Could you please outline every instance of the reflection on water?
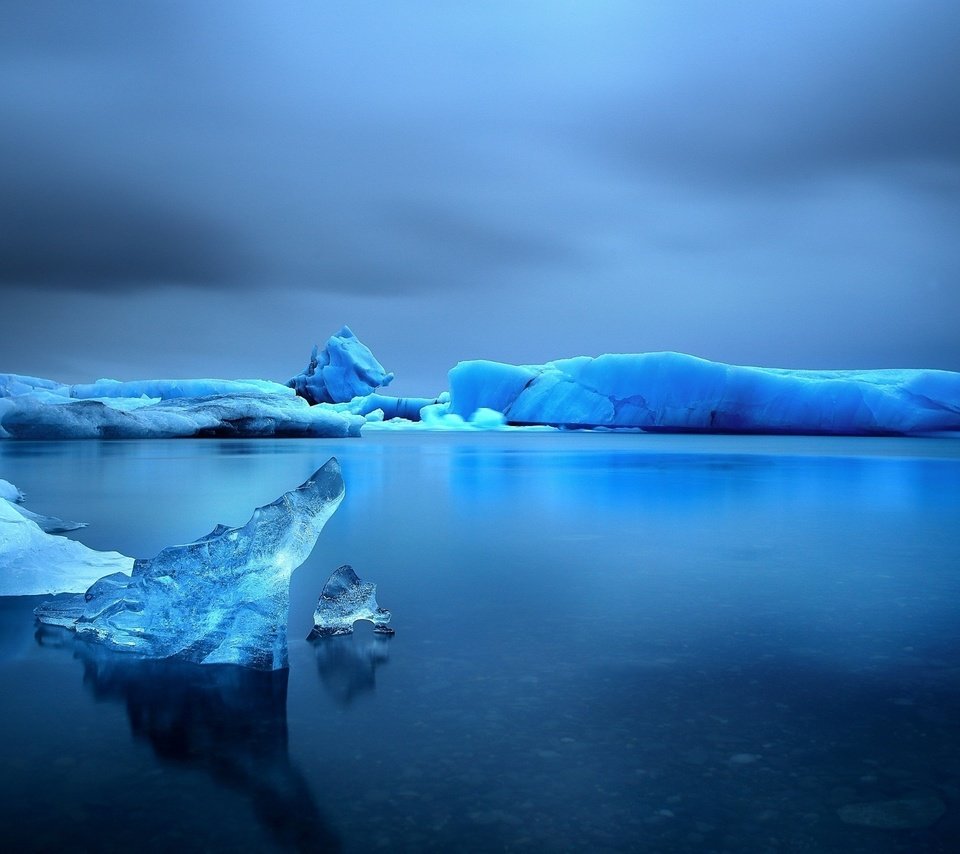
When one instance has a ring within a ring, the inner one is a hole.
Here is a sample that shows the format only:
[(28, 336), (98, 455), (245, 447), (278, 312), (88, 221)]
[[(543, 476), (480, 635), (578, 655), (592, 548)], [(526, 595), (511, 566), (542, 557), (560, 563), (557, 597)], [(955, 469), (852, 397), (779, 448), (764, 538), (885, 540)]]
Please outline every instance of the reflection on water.
[(300, 851), (339, 851), (339, 840), (322, 815), (304, 777), (289, 757), (286, 705), (288, 669), (267, 672), (229, 665), (204, 666), (168, 660), (143, 660), (75, 640), (71, 632), (57, 627), (43, 626), (37, 630), (37, 641), (41, 646), (71, 648), (83, 665), (83, 682), (97, 702), (115, 702), (124, 705), (134, 739), (148, 743), (159, 761), (203, 769), (220, 785), (245, 795), (257, 818), (278, 848)]
[[(245, 522), (253, 508), (300, 482), (333, 454), (342, 462), (348, 495), (291, 585), (289, 693), (251, 676), (249, 688), (191, 668), (84, 660), (88, 688), (82, 686), (72, 646), (46, 634), (36, 646), (30, 602), (0, 602), (0, 823), (8, 850), (55, 850), (93, 839), (98, 851), (267, 850), (338, 836), (345, 852), (552, 851), (668, 852), (841, 851), (847, 854), (904, 854), (957, 850), (960, 819), (960, 441), (558, 434), (375, 436), (359, 441), (52, 443), (0, 443), (0, 475), (26, 489), (36, 510), (92, 523), (73, 537), (93, 547), (149, 556), (172, 542), (190, 541), (219, 522)], [(318, 593), (334, 566), (365, 566), (404, 625), (399, 640), (364, 633), (307, 644)], [(922, 826), (895, 830), (849, 823), (850, 806), (917, 799), (940, 806)]]
[(312, 643), (315, 653), (319, 676), (329, 695), (342, 706), (349, 706), (358, 696), (375, 691), (376, 669), (388, 661), (389, 655), (390, 636), (379, 634), (368, 637), (355, 633), (348, 635), (334, 636), (315, 639)]

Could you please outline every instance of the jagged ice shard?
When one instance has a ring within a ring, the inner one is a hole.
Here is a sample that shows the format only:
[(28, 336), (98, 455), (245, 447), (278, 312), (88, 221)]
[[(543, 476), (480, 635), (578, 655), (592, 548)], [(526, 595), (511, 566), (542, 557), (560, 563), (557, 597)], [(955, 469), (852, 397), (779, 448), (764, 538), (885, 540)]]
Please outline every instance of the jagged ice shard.
[(670, 351), (629, 355), (584, 356), (531, 366), (517, 366), (487, 361), (463, 361), (450, 371), (451, 413), (467, 419), (480, 408), (501, 412), (512, 425), (548, 425), (579, 428), (612, 427), (681, 432), (793, 433), (852, 435), (904, 435), (960, 430), (960, 373), (934, 370), (811, 371), (733, 366)]
[(386, 625), (392, 616), (388, 610), (380, 608), (376, 600), (376, 587), (374, 583), (361, 581), (350, 565), (342, 565), (332, 573), (322, 590), (314, 616), (314, 627), (307, 640), (352, 633), (354, 623), (360, 619), (374, 624), (374, 631), (383, 634), (393, 634), (394, 630)]
[(255, 511), (245, 526), (234, 528), (221, 525), (193, 543), (165, 548), (153, 559), (135, 561), (131, 577), (112, 575), (99, 579), (83, 595), (47, 602), (35, 611), (39, 621), (75, 629), (79, 638), (149, 658), (177, 658), (205, 664), (236, 664), (269, 671), (287, 666), (286, 634), (290, 575), (310, 554), (323, 527), (344, 498), (344, 485), (338, 461), (333, 457), (304, 484)]

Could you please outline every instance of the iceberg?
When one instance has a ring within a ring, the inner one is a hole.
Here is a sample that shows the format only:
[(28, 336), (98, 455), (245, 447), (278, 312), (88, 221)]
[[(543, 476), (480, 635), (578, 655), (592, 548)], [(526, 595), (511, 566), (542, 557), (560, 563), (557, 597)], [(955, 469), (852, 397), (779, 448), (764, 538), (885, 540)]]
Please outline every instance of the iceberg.
[(91, 383), (68, 385), (48, 379), (12, 374), (0, 374), (0, 399), (35, 393), (45, 393), (50, 396), (74, 399), (150, 398), (162, 400), (216, 396), (231, 396), (253, 394), (272, 394), (289, 395), (293, 393), (283, 384), (264, 380), (184, 379), (159, 379), (124, 381), (101, 379)]
[(333, 457), (305, 483), (256, 511), (244, 526), (233, 528), (218, 524), (210, 533), (190, 544), (166, 547), (155, 558), (135, 561), (130, 578), (114, 574), (100, 579), (82, 595), (46, 602), (34, 611), (40, 622), (72, 628), (79, 637), (115, 651), (136, 654), (145, 658), (176, 658), (204, 664), (235, 664), (268, 671), (288, 666), (286, 633), (290, 574), (308, 558), (324, 526), (344, 498), (344, 485), (338, 461)]
[(12, 503), (18, 504), (24, 501), (25, 497), (21, 490), (13, 484), (3, 479), (0, 479), (0, 498)]
[(385, 371), (369, 349), (359, 340), (348, 326), (344, 327), (328, 339), (322, 352), (314, 344), (309, 364), (302, 372), (289, 380), (287, 385), (311, 404), (341, 403), (370, 394), (379, 388), (388, 386), (395, 376)]
[(53, 516), (37, 514), (22, 506), (25, 497), (21, 490), (8, 481), (0, 479), (0, 499), (7, 502), (23, 517), (34, 522), (46, 533), (62, 533), (87, 527), (87, 523), (67, 521)]
[(22, 394), (0, 399), (0, 436), (22, 439), (113, 439), (239, 437), (315, 437), (344, 438), (359, 435), (364, 418), (349, 412), (341, 412), (325, 406), (313, 407), (286, 387), (278, 386), (283, 392), (250, 391), (201, 397), (175, 396), (163, 398), (76, 398), (52, 395), (48, 392)]
[(421, 421), (421, 413), (424, 407), (431, 406), (439, 402), (443, 396), (435, 398), (411, 397), (397, 397), (372, 393), (361, 397), (357, 397), (346, 403), (333, 404), (332, 407), (337, 411), (348, 412), (366, 417), (367, 421), (373, 420), (398, 419), (406, 421), (417, 422)]
[(625, 428), (669, 432), (788, 433), (850, 435), (908, 435), (960, 430), (960, 373), (935, 370), (814, 371), (734, 366), (673, 352), (610, 354), (594, 357), (583, 356), (536, 365), (518, 366), (488, 361), (462, 361), (450, 371), (450, 413), (467, 419), (482, 409), (498, 411), (510, 425), (546, 425), (571, 428)]
[(387, 624), (391, 617), (390, 611), (379, 607), (376, 600), (376, 584), (368, 582), (361, 582), (350, 565), (342, 565), (332, 573), (322, 590), (314, 616), (314, 627), (307, 640), (352, 633), (354, 622), (361, 620), (372, 622), (376, 633), (391, 635), (395, 632)]
[[(134, 564), (134, 559), (115, 552), (99, 552), (68, 538), (47, 534), (37, 522), (25, 515), (30, 512), (6, 500), (0, 500), (0, 596), (40, 595), (67, 592), (77, 593), (85, 590), (98, 579), (109, 573), (117, 574), (126, 579)], [(54, 517), (38, 517), (44, 521)]]
[(87, 527), (87, 523), (64, 520), (58, 517), (39, 514), (33, 512), (19, 505), (15, 504), (13, 506), (16, 511), (26, 519), (32, 521), (39, 526), (42, 531), (48, 534), (54, 534), (63, 533), (76, 530)]

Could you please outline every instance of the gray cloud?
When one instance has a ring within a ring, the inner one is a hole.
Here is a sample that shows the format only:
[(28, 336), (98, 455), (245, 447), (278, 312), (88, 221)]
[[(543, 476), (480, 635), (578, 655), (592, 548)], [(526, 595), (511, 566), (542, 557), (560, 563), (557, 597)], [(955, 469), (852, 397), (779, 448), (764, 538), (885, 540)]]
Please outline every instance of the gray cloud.
[[(390, 369), (438, 379), (452, 357), (473, 355), (526, 361), (607, 349), (677, 348), (716, 358), (769, 363), (960, 365), (960, 342), (949, 319), (960, 314), (960, 51), (960, 6), (951, 2), (656, 3), (324, 4), (237, 2), (24, 2), (5, 5), (0, 39), (0, 286), (9, 296), (0, 341), (19, 357), (66, 336), (65, 326), (90, 306), (87, 324), (105, 335), (148, 314), (161, 331), (193, 308), (202, 317), (231, 317), (217, 328), (191, 323), (190, 343), (176, 359), (196, 358), (197, 373), (232, 372), (244, 339), (259, 341), (246, 372), (292, 335), (321, 338), (345, 321), (380, 336)], [(105, 373), (133, 370), (114, 345), (100, 353), (92, 344), (82, 363)], [(304, 343), (269, 372), (281, 378), (300, 368)], [(164, 373), (161, 356), (143, 354), (139, 372)], [(414, 344), (414, 330), (430, 339), (433, 354)], [(30, 328), (13, 316), (43, 318)], [(503, 333), (494, 342), (483, 323)]]
[(569, 127), (571, 132), (633, 174), (663, 169), (673, 179), (746, 189), (755, 184), (781, 185), (813, 180), (828, 172), (882, 168), (901, 161), (942, 163), (960, 169), (960, 93), (953, 81), (960, 79), (960, 7), (953, 3), (893, 4), (741, 4), (718, 15), (703, 7), (698, 29), (685, 45), (687, 50), (664, 60), (657, 85), (650, 86), (648, 62), (599, 103), (592, 121)]

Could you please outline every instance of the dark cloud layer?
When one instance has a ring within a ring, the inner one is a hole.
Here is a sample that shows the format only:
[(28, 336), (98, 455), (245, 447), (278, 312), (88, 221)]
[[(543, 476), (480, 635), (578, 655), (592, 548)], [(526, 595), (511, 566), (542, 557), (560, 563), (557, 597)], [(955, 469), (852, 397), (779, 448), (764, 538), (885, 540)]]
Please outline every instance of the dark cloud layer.
[[(288, 373), (296, 336), (318, 338), (347, 321), (400, 362), (388, 366), (440, 384), (451, 357), (532, 360), (601, 350), (668, 347), (739, 361), (859, 366), (930, 363), (960, 369), (960, 339), (947, 318), (960, 316), (960, 7), (955, 2), (352, 4), (193, 2), (8, 2), (0, 13), (0, 286), (7, 292), (5, 317), (0, 317), (1, 369), (41, 370), (54, 343), (82, 318), (91, 334), (70, 345), (80, 348), (75, 371), (165, 373), (165, 360), (140, 352), (124, 359), (116, 330), (148, 320), (185, 329), (185, 313), (231, 319), (229, 326), (196, 328), (180, 370), (195, 373)], [(260, 341), (250, 355), (231, 350), (236, 339)]]

